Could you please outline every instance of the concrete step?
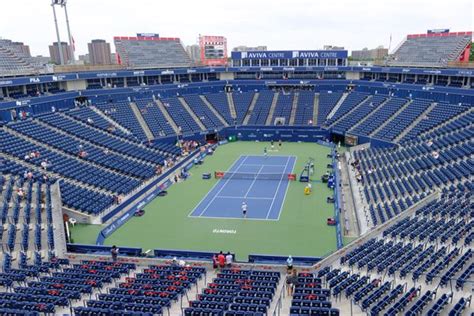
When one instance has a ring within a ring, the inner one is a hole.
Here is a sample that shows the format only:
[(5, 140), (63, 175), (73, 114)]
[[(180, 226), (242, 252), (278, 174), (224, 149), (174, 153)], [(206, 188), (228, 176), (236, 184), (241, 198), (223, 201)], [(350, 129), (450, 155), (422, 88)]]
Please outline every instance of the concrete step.
[(63, 175), (56, 173), (48, 171), (44, 172), (45, 171), (41, 168), (35, 165), (26, 162), (8, 154), (0, 152), (0, 157), (3, 157), (9, 160), (11, 160), (27, 168), (30, 170), (42, 173), (42, 174), (46, 174), (49, 178), (55, 177), (56, 178), (61, 178), (63, 182), (64, 181), (85, 188), (98, 192), (109, 194), (112, 194), (108, 191), (104, 190), (91, 186), (91, 185), (80, 182), (74, 179), (69, 178), (65, 178)]
[(386, 97), (388, 98), (378, 106), (375, 110), (370, 112), (367, 116), (354, 125), (353, 127), (348, 130), (351, 131), (357, 128), (359, 125), (364, 124), (365, 121), (369, 119), (375, 113), (381, 108), (388, 102), (392, 99), (390, 97)]
[(162, 113), (167, 121), (173, 129), (176, 134), (180, 133), (179, 132), (179, 129), (177, 125), (168, 112), (166, 108), (160, 99), (156, 99), (155, 102), (159, 109)]
[[(119, 140), (123, 142), (129, 143), (142, 148), (156, 152), (160, 154), (163, 154), (164, 152), (160, 150), (154, 148), (148, 147), (141, 143), (132, 141), (126, 138), (121, 137), (114, 134), (112, 134), (103, 130), (87, 124), (78, 120), (73, 120), (78, 124), (84, 126), (84, 127), (92, 129), (97, 132)], [(72, 119), (63, 113), (59, 112), (55, 112), (59, 115), (65, 117), (70, 120)], [(40, 123), (46, 124), (46, 125), (51, 127), (56, 130), (57, 128), (46, 123), (42, 122)], [(68, 132), (63, 130), (59, 130), (65, 134), (72, 135)]]
[(133, 133), (127, 129), (114, 120), (110, 117), (108, 116), (96, 107), (94, 106), (90, 106), (89, 108), (99, 115), (115, 127), (120, 130), (126, 134), (127, 134), (129, 135)]
[(295, 93), (294, 94), (292, 106), (292, 109), (290, 117), (289, 125), (293, 125), (295, 120), (297, 106), (299, 97), (299, 93), (297, 92)]
[(278, 101), (279, 95), (279, 93), (274, 93), (274, 94), (271, 106), (269, 112), (268, 116), (267, 117), (265, 125), (272, 125), (274, 112), (275, 110), (276, 105)]
[[(330, 112), (326, 118), (324, 119), (328, 120), (332, 118), (338, 110), (349, 94), (350, 93), (344, 92), (343, 94), (332, 110)], [(320, 122), (321, 124), (324, 122)]]
[(319, 104), (319, 98), (320, 94), (318, 93), (316, 93), (314, 97), (313, 115), (313, 126), (317, 126), (320, 122), (318, 122)]
[(254, 95), (247, 112), (243, 122), (243, 125), (247, 125), (250, 119), (251, 114), (253, 111), (255, 107), (255, 105), (258, 99), (259, 95), (259, 94), (257, 91)]
[[(112, 153), (127, 159), (145, 164), (150, 165), (150, 163), (128, 155), (118, 152), (114, 151), (113, 149), (107, 148), (97, 144), (91, 143), (87, 145), (95, 147), (101, 150), (105, 150), (106, 149), (110, 151)], [(60, 134), (66, 135), (78, 141), (79, 142), (83, 142), (84, 140), (78, 137), (63, 130), (59, 129), (56, 128), (42, 121), (38, 120), (34, 121), (39, 124)]]
[(413, 102), (412, 100), (409, 100), (397, 111), (380, 126), (372, 132), (372, 133), (368, 135), (371, 136), (371, 137), (375, 135), (387, 125), (391, 120), (397, 116)]
[(200, 95), (200, 97), (203, 102), (214, 114), (219, 120), (223, 126), (228, 127), (229, 125), (226, 121), (222, 116), (207, 99), (204, 95)]
[(367, 103), (365, 102), (370, 102), (373, 97), (373, 96), (370, 95), (365, 98), (359, 103), (354, 106), (351, 110), (342, 116), (331, 124), (330, 127), (334, 126), (336, 124), (342, 120), (349, 116), (363, 104)]
[(226, 93), (226, 95), (230, 111), (231, 117), (234, 119), (236, 119), (237, 115), (236, 114), (235, 105), (233, 100), (232, 93)]
[[(6, 130), (7, 130), (12, 134), (19, 137), (24, 139), (36, 145), (45, 147), (49, 150), (56, 153), (86, 164), (96, 168), (98, 168), (105, 171), (113, 173), (117, 172), (113, 170), (89, 160), (81, 159), (77, 156), (67, 153), (48, 144), (39, 141), (26, 135), (25, 135), (7, 127)], [(127, 176), (138, 180), (138, 178), (130, 175), (127, 175)]]
[(468, 109), (468, 110), (461, 113), (444, 122), (443, 123), (432, 128), (420, 134), (419, 136), (423, 136), (433, 131), (443, 127), (452, 122), (460, 118), (473, 112), (474, 112), (474, 107), (472, 107)]
[(195, 121), (198, 125), (202, 131), (208, 130), (207, 129), (201, 121), (192, 110), (183, 97), (179, 97), (178, 99), (182, 105), (187, 111)]
[(153, 134), (148, 126), (145, 121), (138, 107), (135, 102), (130, 102), (130, 106), (141, 127), (145, 134), (148, 140), (150, 140), (154, 139), (154, 138)]
[(427, 115), (436, 107), (437, 103), (433, 103), (420, 115), (403, 131), (395, 138), (394, 142), (397, 143), (407, 134), (419, 123), (423, 120), (423, 118)]

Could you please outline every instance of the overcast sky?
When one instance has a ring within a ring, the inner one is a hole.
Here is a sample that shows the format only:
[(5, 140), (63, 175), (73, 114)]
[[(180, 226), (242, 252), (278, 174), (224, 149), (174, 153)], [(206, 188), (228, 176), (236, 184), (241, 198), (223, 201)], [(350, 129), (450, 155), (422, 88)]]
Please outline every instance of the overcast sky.
[[(470, 31), (474, 30), (473, 11), (473, 0), (322, 0), (229, 0), (187, 0), (68, 0), (68, 11), (72, 33), (76, 43), (76, 54), (87, 53), (87, 43), (92, 39), (100, 38), (112, 42), (114, 36), (133, 36), (138, 32), (158, 33), (165, 37), (179, 37), (185, 45), (197, 43), (198, 34), (227, 36), (229, 51), (237, 45), (266, 45), (271, 50), (319, 49), (325, 44), (342, 46), (350, 50), (381, 45), (388, 47), (392, 35), (392, 49), (408, 34), (421, 33), (433, 28), (449, 28), (453, 31)], [(30, 46), (33, 55), (48, 55), (48, 45), (56, 40), (52, 11), (49, 0), (0, 0), (0, 37), (24, 42)], [(63, 41), (67, 40), (64, 12), (58, 8), (57, 12)]]

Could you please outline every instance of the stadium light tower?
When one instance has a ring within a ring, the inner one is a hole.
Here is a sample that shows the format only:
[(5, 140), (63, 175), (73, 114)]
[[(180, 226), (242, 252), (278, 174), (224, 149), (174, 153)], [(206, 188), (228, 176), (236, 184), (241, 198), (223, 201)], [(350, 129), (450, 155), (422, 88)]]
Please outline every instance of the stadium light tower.
[(61, 6), (63, 7), (65, 12), (66, 24), (68, 33), (70, 50), (72, 60), (73, 64), (75, 60), (74, 49), (75, 44), (74, 46), (73, 40), (70, 29), (69, 21), (68, 17), (67, 8), (66, 3), (67, 5), (67, 0), (62, 0), (61, 2)]
[(54, 18), (56, 32), (57, 38), (58, 48), (59, 52), (60, 60), (61, 65), (64, 65), (64, 59), (61, 42), (57, 19), (55, 8), (55, 5), (61, 5), (62, 0), (52, 0), (51, 6), (52, 6)]

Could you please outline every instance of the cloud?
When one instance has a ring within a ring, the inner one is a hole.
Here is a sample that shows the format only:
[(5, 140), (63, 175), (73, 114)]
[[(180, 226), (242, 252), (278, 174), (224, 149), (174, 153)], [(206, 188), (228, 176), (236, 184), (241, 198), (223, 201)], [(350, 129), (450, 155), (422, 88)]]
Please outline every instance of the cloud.
[[(116, 0), (68, 0), (68, 9), (72, 32), (76, 42), (77, 53), (82, 54), (87, 53), (87, 43), (94, 38), (103, 38), (111, 43), (115, 35), (132, 36), (138, 32), (154, 32), (163, 36), (180, 37), (185, 44), (195, 44), (199, 35), (225, 35), (228, 39), (229, 49), (238, 45), (266, 45), (271, 49), (317, 49), (326, 44), (341, 45), (349, 49), (359, 49), (365, 47), (375, 47), (381, 44), (387, 46), (391, 33), (396, 46), (407, 34), (424, 32), (431, 28), (449, 28), (454, 31), (473, 31), (473, 5), (471, 0), (371, 0), (361, 1), (351, 0), (325, 1), (295, 0), (291, 1), (273, 0), (257, 1), (253, 0), (223, 1), (212, 0), (190, 1), (177, 0), (173, 1), (139, 0), (132, 1)], [(22, 41), (29, 45), (33, 54), (48, 55), (48, 45), (56, 40), (52, 11), (49, 0), (15, 0), (2, 3), (3, 16), (0, 22), (3, 37), (17, 41)], [(63, 11), (57, 7), (58, 20), (61, 27), (61, 40), (67, 40), (67, 36)]]

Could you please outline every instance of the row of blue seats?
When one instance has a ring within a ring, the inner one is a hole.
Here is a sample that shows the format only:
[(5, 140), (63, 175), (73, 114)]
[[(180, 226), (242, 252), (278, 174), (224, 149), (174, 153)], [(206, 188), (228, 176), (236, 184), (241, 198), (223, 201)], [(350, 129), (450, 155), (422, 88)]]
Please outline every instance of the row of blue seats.
[[(9, 125), (9, 127), (42, 143), (45, 143), (73, 157), (79, 157), (84, 160), (89, 162), (109, 169), (117, 173), (132, 177), (137, 177), (141, 179), (150, 179), (155, 173), (154, 167), (128, 159), (109, 151), (106, 151), (102, 149), (77, 140), (72, 137), (55, 131), (37, 123), (36, 121), (24, 121), (19, 123)], [(80, 152), (86, 153), (86, 155), (80, 157)]]
[[(51, 126), (84, 140), (84, 142), (88, 142), (131, 157), (154, 164), (161, 164), (165, 158), (157, 151), (147, 147), (140, 143), (142, 141), (130, 141), (130, 140), (114, 136), (109, 133), (84, 125), (69, 117), (56, 113), (39, 116), (38, 119)], [(136, 124), (140, 126), (138, 122)]]
[[(76, 179), (85, 183), (104, 189), (123, 194), (130, 192), (139, 185), (139, 181), (135, 180), (98, 168), (62, 154), (51, 151), (43, 146), (34, 144), (4, 131), (0, 131), (0, 149), (4, 152), (17, 158), (40, 167), (42, 162), (47, 161), (48, 166), (47, 170), (57, 173), (69, 178)], [(40, 157), (25, 159), (26, 156), (35, 151), (39, 151), (41, 155)]]

